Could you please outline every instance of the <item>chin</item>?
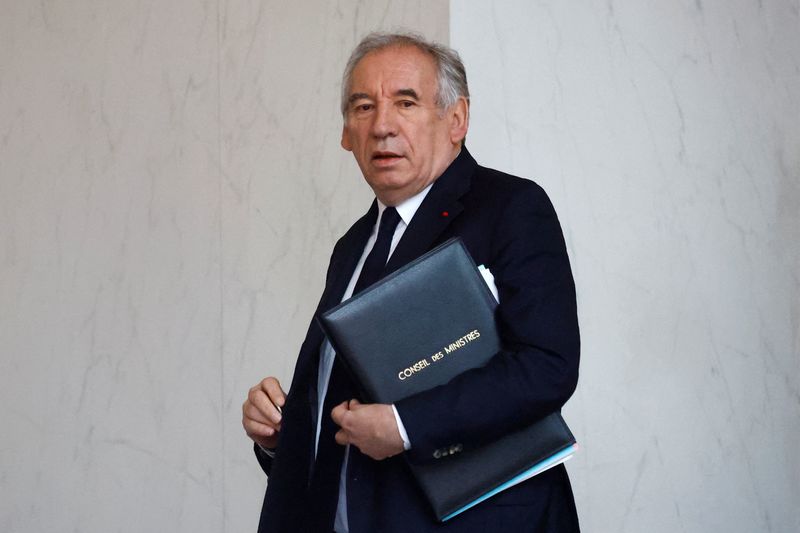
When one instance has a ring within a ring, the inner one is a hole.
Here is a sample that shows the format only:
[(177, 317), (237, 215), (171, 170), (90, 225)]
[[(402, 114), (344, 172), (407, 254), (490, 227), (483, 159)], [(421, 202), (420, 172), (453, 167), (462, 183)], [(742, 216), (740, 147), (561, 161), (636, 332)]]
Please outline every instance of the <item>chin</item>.
[(380, 172), (366, 180), (374, 190), (390, 192), (399, 189), (403, 188), (409, 185), (411, 181), (408, 177), (389, 172)]

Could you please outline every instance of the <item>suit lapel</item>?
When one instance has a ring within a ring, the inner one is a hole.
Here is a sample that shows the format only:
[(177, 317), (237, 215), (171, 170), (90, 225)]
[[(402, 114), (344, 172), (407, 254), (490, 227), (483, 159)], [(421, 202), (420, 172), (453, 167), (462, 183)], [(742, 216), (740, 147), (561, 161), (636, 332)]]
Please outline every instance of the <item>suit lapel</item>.
[(327, 285), (317, 313), (323, 312), (339, 304), (350, 281), (354, 270), (363, 252), (364, 247), (375, 224), (378, 210), (377, 204), (374, 200), (368, 212), (357, 221), (343, 239), (340, 252), (333, 259), (333, 264), (331, 268), (331, 280)]
[(388, 262), (385, 270), (387, 274), (394, 271), (428, 251), (448, 226), (454, 221), (464, 209), (460, 199), (470, 188), (471, 177), (477, 164), (464, 147), (461, 153), (436, 181), (415, 214)]
[[(315, 317), (340, 303), (365, 244), (374, 225), (377, 214), (377, 205), (374, 201), (367, 213), (358, 220), (342, 238), (335, 248), (326, 284), (314, 315)], [(306, 353), (301, 349), (301, 357), (311, 357), (315, 370), (318, 363), (319, 348), (324, 338), (324, 334), (314, 320), (312, 323), (303, 346), (308, 348), (310, 352)], [(314, 391), (317, 383), (314, 382)]]
[[(374, 200), (367, 213), (358, 220), (342, 238), (335, 248), (331, 260), (330, 275), (315, 313), (315, 317), (340, 303), (363, 249), (377, 218), (377, 204)], [(316, 421), (318, 417), (318, 400), (317, 385), (321, 346), (325, 336), (315, 320), (311, 326), (304, 345), (309, 349), (300, 355), (309, 363), (302, 362), (303, 367), (310, 369), (307, 391), (311, 417), (311, 427), (316, 429)], [(309, 456), (309, 476), (307, 482), (310, 483), (316, 467), (315, 457), (312, 452)], [(316, 431), (312, 429), (310, 436), (310, 449), (313, 450), (316, 442)]]

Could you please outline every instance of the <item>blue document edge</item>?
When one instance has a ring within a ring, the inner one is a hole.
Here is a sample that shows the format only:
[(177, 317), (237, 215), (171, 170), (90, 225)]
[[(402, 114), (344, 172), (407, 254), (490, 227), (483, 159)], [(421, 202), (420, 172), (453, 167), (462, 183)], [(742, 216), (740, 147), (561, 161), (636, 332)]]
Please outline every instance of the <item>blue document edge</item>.
[(578, 449), (577, 442), (561, 451), (543, 460), (497, 487), (457, 510), (446, 516), (441, 520), (444, 522), (469, 509), (504, 490), (557, 465), (562, 463), (571, 458)]

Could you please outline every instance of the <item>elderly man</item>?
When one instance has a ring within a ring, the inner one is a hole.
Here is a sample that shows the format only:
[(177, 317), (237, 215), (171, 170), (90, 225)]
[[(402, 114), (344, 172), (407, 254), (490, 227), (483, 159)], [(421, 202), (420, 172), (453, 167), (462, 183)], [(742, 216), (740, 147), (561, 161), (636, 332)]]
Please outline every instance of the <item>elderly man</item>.
[(335, 244), (317, 313), (325, 311), (451, 237), (460, 236), (476, 262), (492, 270), (499, 293), (497, 321), (504, 348), (484, 367), (466, 372), (444, 385), (390, 405), (361, 403), (329, 344), (313, 320), (301, 349), (288, 396), (275, 378), (267, 378), (251, 389), (243, 408), (243, 426), (255, 444), (256, 456), (269, 478), (258, 532), (374, 533), (443, 531), (464, 532), (578, 532), (577, 516), (566, 470), (561, 465), (505, 491), (446, 522), (438, 523), (412, 478), (406, 463), (431, 461), (436, 450), (457, 442), (468, 448), (496, 438), (560, 409), (575, 389), (578, 373), (579, 341), (574, 287), (559, 221), (544, 191), (533, 182), (478, 166), (463, 144), (469, 123), (469, 96), (464, 68), (455, 51), (408, 34), (370, 34), (355, 48), (345, 70), (342, 89), (342, 148), (352, 152), (376, 199), (366, 214)]

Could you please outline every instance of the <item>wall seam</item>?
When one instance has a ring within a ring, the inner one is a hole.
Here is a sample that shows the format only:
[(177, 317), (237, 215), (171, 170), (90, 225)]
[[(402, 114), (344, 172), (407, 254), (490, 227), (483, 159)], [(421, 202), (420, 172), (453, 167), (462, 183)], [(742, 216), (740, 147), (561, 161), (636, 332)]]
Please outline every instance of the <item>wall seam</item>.
[(216, 38), (217, 112), (217, 168), (218, 190), (217, 206), (218, 216), (218, 247), (219, 261), (218, 266), (219, 286), (219, 370), (220, 380), (219, 384), (220, 396), (219, 403), (220, 409), (221, 485), (220, 499), (221, 505), (221, 531), (225, 533), (227, 529), (226, 498), (226, 481), (225, 446), (226, 442), (225, 427), (225, 373), (224, 350), (224, 259), (223, 226), (224, 222), (223, 203), (223, 177), (222, 114), (221, 110), (222, 104), (221, 60), (222, 56), (222, 38), (220, 0), (216, 0)]

